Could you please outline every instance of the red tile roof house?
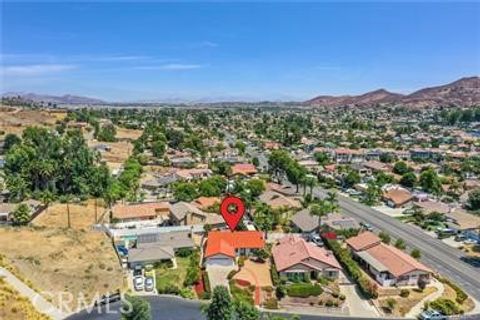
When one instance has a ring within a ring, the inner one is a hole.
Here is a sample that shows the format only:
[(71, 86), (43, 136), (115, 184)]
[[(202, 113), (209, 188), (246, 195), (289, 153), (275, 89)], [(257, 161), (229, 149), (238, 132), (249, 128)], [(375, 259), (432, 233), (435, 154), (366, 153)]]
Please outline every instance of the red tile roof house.
[(364, 232), (345, 241), (351, 250), (355, 260), (359, 261), (366, 271), (370, 273), (377, 282), (384, 287), (399, 286), (416, 286), (421, 279), (429, 284), (432, 271), (424, 265), (406, 253), (392, 246), (384, 244), (378, 236), (371, 232)]
[(272, 248), (272, 253), (276, 268), (282, 278), (292, 279), (297, 278), (299, 274), (303, 276), (307, 275), (312, 279), (317, 279), (322, 276), (332, 279), (338, 279), (341, 268), (333, 253), (306, 241), (298, 236), (288, 235), (280, 240), (278, 244)]
[(247, 176), (255, 175), (257, 172), (255, 165), (247, 163), (240, 163), (232, 166), (232, 175), (236, 175)]
[(204, 250), (204, 266), (235, 266), (237, 256), (248, 256), (256, 249), (261, 249), (265, 247), (264, 233), (255, 231), (238, 231), (234, 232), (228, 231), (213, 231), (208, 233), (208, 236)]

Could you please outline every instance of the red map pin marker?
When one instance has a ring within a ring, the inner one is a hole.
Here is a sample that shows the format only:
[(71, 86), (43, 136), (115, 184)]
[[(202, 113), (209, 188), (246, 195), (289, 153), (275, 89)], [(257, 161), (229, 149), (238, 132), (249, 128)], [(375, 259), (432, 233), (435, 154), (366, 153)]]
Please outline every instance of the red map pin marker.
[(233, 196), (228, 196), (224, 198), (220, 206), (220, 212), (231, 231), (234, 231), (243, 216), (245, 212), (245, 206), (243, 202), (240, 198)]

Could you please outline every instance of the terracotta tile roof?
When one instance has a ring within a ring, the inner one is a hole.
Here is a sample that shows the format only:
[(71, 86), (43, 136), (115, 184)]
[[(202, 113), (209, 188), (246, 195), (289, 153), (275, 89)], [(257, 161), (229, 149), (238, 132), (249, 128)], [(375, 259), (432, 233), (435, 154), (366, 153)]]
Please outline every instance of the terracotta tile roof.
[(114, 206), (112, 210), (112, 215), (114, 218), (121, 219), (150, 218), (153, 218), (164, 213), (169, 213), (171, 207), (168, 202), (154, 202), (150, 203), (143, 203), (127, 205), (122, 205), (124, 204)]
[(432, 272), (431, 270), (421, 263), (409, 255), (402, 251), (392, 246), (386, 245), (382, 243), (365, 250), (368, 254), (378, 261), (388, 269), (388, 271), (396, 277), (398, 277), (411, 272), (417, 270), (428, 272)]
[(203, 197), (203, 196), (198, 198), (191, 203), (201, 209), (203, 209), (211, 207), (217, 203), (219, 203), (221, 202), (219, 197)]
[(262, 232), (252, 231), (238, 231), (234, 232), (228, 231), (210, 231), (208, 235), (205, 252), (204, 254), (205, 258), (218, 254), (222, 254), (233, 257), (235, 256), (235, 249), (245, 248), (254, 249), (260, 249), (264, 247), (265, 243)]
[(413, 199), (413, 195), (407, 190), (403, 188), (392, 188), (385, 192), (383, 196), (384, 196), (384, 198), (391, 201), (397, 205), (402, 205), (412, 200)]
[(239, 174), (244, 175), (248, 175), (257, 173), (257, 171), (255, 165), (247, 163), (240, 163), (232, 166), (232, 174), (234, 175)]
[(376, 235), (374, 233), (366, 231), (354, 237), (347, 239), (346, 242), (348, 245), (356, 251), (359, 251), (364, 250), (379, 244), (381, 243), (381, 239)]
[(325, 249), (312, 244), (297, 236), (290, 235), (281, 239), (278, 245), (272, 248), (272, 253), (277, 270), (282, 271), (298, 264), (303, 264), (313, 268), (318, 269), (315, 265), (310, 263), (309, 259), (313, 259), (334, 268), (341, 269), (341, 267), (333, 254)]

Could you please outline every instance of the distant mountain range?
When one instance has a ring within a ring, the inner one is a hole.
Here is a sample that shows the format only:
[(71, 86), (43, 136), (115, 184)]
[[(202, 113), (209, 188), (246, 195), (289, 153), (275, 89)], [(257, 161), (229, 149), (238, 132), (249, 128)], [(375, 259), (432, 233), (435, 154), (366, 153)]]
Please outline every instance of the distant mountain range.
[[(463, 78), (451, 83), (441, 86), (425, 88), (407, 95), (390, 92), (384, 89), (380, 89), (359, 95), (347, 95), (337, 96), (323, 95), (304, 102), (300, 102), (301, 105), (330, 107), (351, 106), (366, 107), (380, 105), (400, 105), (417, 107), (440, 106), (445, 106), (454, 105), (461, 106), (480, 105), (480, 77), (475, 76)], [(3, 97), (18, 98), (27, 101), (61, 104), (77, 104), (90, 105), (113, 104), (102, 100), (94, 98), (80, 96), (68, 95), (59, 96), (17, 92), (10, 92), (3, 95)], [(248, 102), (248, 100), (241, 102), (236, 99), (229, 100), (224, 98), (220, 100), (225, 102), (214, 102), (209, 99), (191, 102), (188, 104), (210, 105), (223, 104), (227, 105), (232, 104), (248, 105), (249, 104), (264, 104), (268, 105), (283, 104), (280, 102)], [(131, 105), (136, 104), (146, 105), (162, 103), (169, 104), (181, 104), (186, 102), (179, 99), (171, 99), (168, 101), (143, 101), (127, 103)], [(283, 102), (287, 105), (298, 105), (299, 103), (291, 102)]]
[(319, 96), (305, 102), (307, 105), (316, 106), (336, 107), (343, 106), (361, 106), (388, 105), (401, 105), (418, 107), (437, 106), (442, 105), (446, 106), (450, 105), (467, 106), (478, 104), (480, 105), (480, 77), (477, 76), (460, 79), (454, 82), (441, 86), (425, 88), (414, 92), (412, 94), (404, 95), (390, 92), (384, 89), (375, 90), (361, 95), (327, 96)]
[(94, 98), (79, 96), (71, 95), (67, 94), (62, 96), (46, 95), (32, 93), (14, 92), (9, 92), (2, 95), (2, 97), (15, 98), (19, 98), (25, 101), (42, 102), (46, 103), (65, 104), (89, 104), (93, 105), (98, 104), (106, 104), (106, 102), (102, 100)]

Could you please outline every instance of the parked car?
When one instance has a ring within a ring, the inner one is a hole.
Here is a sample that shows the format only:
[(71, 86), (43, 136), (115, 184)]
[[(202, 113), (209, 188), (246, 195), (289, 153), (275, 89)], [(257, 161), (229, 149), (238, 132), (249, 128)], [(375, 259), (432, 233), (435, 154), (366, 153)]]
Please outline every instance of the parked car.
[(466, 239), (462, 242), (465, 244), (477, 244), (477, 241), (473, 239)]
[(364, 222), (360, 222), (360, 226), (364, 229), (371, 232), (372, 230), (373, 232), (373, 227), (369, 224)]
[(309, 236), (309, 240), (317, 245), (317, 246), (321, 247), (325, 246), (324, 245), (322, 238), (317, 234), (312, 234)]
[(133, 270), (133, 275), (136, 276), (142, 276), (143, 274), (143, 269), (140, 267), (136, 266)]
[(144, 283), (145, 291), (153, 291), (154, 287), (154, 279), (151, 277), (146, 277)]
[(447, 318), (446, 316), (442, 314), (435, 310), (428, 310), (423, 312), (419, 315), (419, 319), (424, 320), (446, 320)]
[(134, 285), (134, 289), (137, 291), (140, 291), (144, 289), (144, 281), (142, 276), (136, 276), (133, 281)]

